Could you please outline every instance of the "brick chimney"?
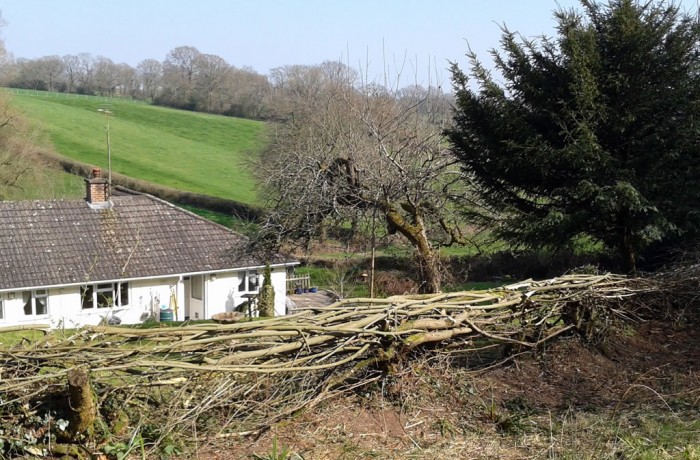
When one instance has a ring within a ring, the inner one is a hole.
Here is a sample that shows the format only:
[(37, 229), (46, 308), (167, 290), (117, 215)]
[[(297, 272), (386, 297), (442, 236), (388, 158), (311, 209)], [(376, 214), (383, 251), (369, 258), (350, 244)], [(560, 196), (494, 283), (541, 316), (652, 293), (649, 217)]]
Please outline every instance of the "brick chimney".
[(86, 200), (90, 207), (99, 208), (109, 207), (110, 204), (108, 200), (109, 196), (108, 181), (102, 177), (100, 168), (94, 168), (92, 171), (92, 178), (85, 179), (86, 185)]

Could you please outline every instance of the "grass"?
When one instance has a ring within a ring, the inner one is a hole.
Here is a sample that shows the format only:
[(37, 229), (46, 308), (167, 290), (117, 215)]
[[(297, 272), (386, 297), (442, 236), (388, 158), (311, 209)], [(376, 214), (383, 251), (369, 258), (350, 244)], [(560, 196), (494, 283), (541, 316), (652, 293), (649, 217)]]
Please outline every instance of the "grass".
[(211, 221), (226, 227), (244, 235), (253, 236), (257, 230), (257, 225), (248, 221), (235, 217), (232, 215), (208, 210), (186, 205), (177, 205), (180, 207), (194, 213)]
[(7, 200), (32, 200), (55, 199), (77, 199), (85, 197), (85, 186), (84, 179), (61, 171), (47, 168), (42, 168), (38, 174), (21, 178), (17, 188), (12, 188), (8, 190)]
[(255, 184), (252, 172), (254, 161), (264, 145), (265, 124), (261, 122), (164, 108), (123, 100), (40, 92), (28, 94), (15, 94), (12, 102), (33, 124), (44, 132), (55, 149), (63, 156), (107, 169), (106, 118), (97, 111), (103, 107), (114, 113), (108, 118), (113, 171), (142, 180), (156, 183), (182, 190), (231, 199), (253, 205), (256, 199)]

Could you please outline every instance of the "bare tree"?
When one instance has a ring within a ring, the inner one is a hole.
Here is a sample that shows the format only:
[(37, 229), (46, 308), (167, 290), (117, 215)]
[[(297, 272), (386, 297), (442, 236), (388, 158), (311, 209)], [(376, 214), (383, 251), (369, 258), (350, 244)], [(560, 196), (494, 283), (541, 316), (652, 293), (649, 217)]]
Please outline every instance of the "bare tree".
[(35, 60), (21, 59), (17, 60), (15, 64), (15, 73), (11, 81), (11, 85), (17, 87), (53, 91), (61, 90), (65, 87), (63, 75), (64, 69), (63, 60), (57, 56), (47, 56)]
[(137, 74), (134, 68), (125, 63), (121, 63), (114, 66), (115, 74), (116, 86), (115, 90), (118, 95), (123, 96), (127, 96), (133, 98), (137, 98), (139, 91), (139, 84)]
[(162, 97), (165, 103), (178, 107), (189, 108), (194, 108), (192, 98), (193, 86), (196, 70), (195, 62), (200, 53), (196, 48), (188, 46), (180, 46), (170, 51), (167, 56), (163, 64), (163, 93)]
[(64, 81), (66, 85), (66, 92), (70, 93), (75, 92), (78, 82), (78, 77), (80, 73), (80, 60), (78, 56), (72, 55), (66, 55), (62, 57), (64, 72)]
[(342, 64), (326, 63), (320, 66), (294, 66), (276, 69), (272, 72), (274, 112), (281, 122), (272, 137), (271, 145), (259, 168), (267, 195), (269, 214), (261, 235), (278, 244), (289, 242), (305, 244), (322, 236), (324, 228), (355, 224), (360, 220), (383, 219), (388, 232), (401, 234), (415, 249), (422, 292), (438, 292), (441, 287), (441, 271), (437, 247), (462, 241), (453, 216), (451, 200), (464, 193), (465, 188), (451, 154), (445, 147), (442, 131), (450, 116), (444, 97), (432, 97), (437, 90), (432, 88), (414, 97), (410, 94), (399, 95), (399, 90), (371, 83), (358, 82), (356, 73)]
[(195, 93), (197, 94), (197, 100), (204, 110), (208, 112), (215, 112), (219, 113), (223, 112), (223, 95), (222, 91), (225, 83), (231, 71), (230, 65), (222, 58), (218, 56), (209, 54), (200, 54), (194, 59), (195, 73), (195, 78), (193, 84)]
[(15, 69), (11, 84), (16, 87), (31, 89), (42, 90), (46, 90), (46, 84), (43, 78), (39, 62), (34, 60), (22, 59), (17, 59), (14, 65)]
[(142, 92), (146, 99), (154, 100), (158, 92), (163, 72), (163, 67), (161, 63), (154, 59), (147, 59), (140, 62), (137, 67), (137, 74)]
[(78, 70), (78, 81), (79, 83), (78, 92), (85, 94), (92, 94), (94, 90), (95, 59), (88, 53), (80, 53), (78, 56), (79, 63)]
[(265, 99), (270, 90), (270, 85), (267, 77), (256, 72), (253, 69), (245, 67), (241, 69), (232, 67), (225, 84), (224, 96), (226, 99), (226, 106), (224, 113), (229, 115), (256, 119), (263, 118), (266, 114)]
[(95, 60), (94, 71), (94, 78), (95, 90), (99, 95), (108, 96), (114, 96), (118, 84), (118, 69), (111, 59), (99, 55)]
[(63, 79), (64, 67), (63, 60), (58, 56), (47, 56), (37, 60), (42, 77), (46, 84), (47, 91), (56, 91), (62, 89), (61, 84)]

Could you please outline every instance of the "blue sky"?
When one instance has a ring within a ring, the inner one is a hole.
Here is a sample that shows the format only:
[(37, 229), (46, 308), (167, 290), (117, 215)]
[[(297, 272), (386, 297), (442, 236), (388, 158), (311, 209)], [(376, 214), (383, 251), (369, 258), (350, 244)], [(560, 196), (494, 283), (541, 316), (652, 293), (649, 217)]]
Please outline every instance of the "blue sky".
[[(340, 60), (356, 68), (361, 68), (370, 80), (386, 73), (394, 76), (400, 71), (402, 83), (436, 84), (449, 85), (448, 61), (466, 64), (467, 41), (485, 63), (489, 61), (488, 50), (498, 46), (500, 23), (528, 37), (544, 34), (553, 35), (553, 11), (558, 8), (578, 7), (578, 0), (227, 0), (1, 0), (0, 11), (6, 24), (1, 33), (8, 51), (18, 58), (37, 58), (41, 56), (86, 53), (108, 57), (117, 63), (124, 62), (134, 67), (142, 60), (149, 58), (163, 60), (170, 49), (184, 45), (196, 47), (200, 52), (218, 55), (236, 67), (248, 66), (263, 74), (275, 67), (291, 64), (318, 64), (327, 60)], [(697, 0), (684, 0), (683, 4), (695, 9)]]

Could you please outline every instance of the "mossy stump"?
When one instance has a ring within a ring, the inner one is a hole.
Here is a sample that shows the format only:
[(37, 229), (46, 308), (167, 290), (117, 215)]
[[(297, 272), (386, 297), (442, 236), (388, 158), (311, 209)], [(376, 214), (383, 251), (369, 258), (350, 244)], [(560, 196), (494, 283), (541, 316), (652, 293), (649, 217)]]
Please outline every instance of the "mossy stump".
[(259, 300), (258, 307), (260, 316), (267, 317), (273, 317), (275, 314), (274, 306), (275, 300), (275, 292), (271, 280), (271, 269), (269, 263), (265, 266), (264, 277), (264, 281), (259, 294)]
[(75, 442), (92, 437), (94, 430), (94, 423), (96, 419), (97, 413), (95, 400), (87, 370), (83, 368), (74, 368), (69, 370), (67, 374), (68, 384), (68, 402), (69, 424), (66, 431), (68, 439)]

